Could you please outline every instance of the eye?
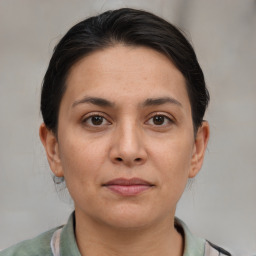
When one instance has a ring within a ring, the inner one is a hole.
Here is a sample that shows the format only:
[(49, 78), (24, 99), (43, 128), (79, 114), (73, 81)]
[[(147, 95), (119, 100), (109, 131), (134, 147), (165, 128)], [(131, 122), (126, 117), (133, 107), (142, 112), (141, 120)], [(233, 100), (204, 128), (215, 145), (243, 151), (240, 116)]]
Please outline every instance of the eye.
[(159, 114), (157, 115), (155, 115), (148, 120), (147, 123), (151, 125), (158, 126), (165, 126), (169, 124), (173, 123), (173, 120), (169, 117), (165, 115)]
[(88, 126), (93, 126), (91, 127), (100, 126), (109, 125), (110, 123), (106, 118), (100, 115), (92, 115), (83, 119), (83, 123), (87, 125)]

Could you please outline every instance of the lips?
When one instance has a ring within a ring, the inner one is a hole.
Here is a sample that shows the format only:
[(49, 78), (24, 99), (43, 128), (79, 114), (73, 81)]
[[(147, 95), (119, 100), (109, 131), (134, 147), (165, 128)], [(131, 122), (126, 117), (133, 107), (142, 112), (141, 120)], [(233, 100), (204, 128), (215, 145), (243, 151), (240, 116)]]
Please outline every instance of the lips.
[(109, 181), (103, 185), (105, 187), (113, 192), (123, 196), (134, 196), (139, 194), (153, 187), (154, 185), (147, 181), (137, 178), (127, 179), (123, 178), (119, 178), (117, 179), (116, 179)]

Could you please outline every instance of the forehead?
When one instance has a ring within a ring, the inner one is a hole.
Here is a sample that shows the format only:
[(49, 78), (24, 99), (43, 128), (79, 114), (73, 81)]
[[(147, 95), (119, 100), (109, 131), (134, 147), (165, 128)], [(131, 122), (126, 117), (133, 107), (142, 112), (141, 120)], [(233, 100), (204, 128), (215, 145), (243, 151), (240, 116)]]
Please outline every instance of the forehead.
[[(181, 73), (167, 57), (160, 53), (152, 49), (145, 47), (136, 47), (117, 45), (105, 49), (94, 52), (83, 58), (72, 67), (66, 82), (67, 88), (64, 96), (74, 100), (87, 94), (95, 94), (92, 96), (105, 97), (109, 97), (113, 101), (120, 99), (125, 96), (128, 97), (140, 98), (169, 96), (182, 98), (183, 101), (188, 99), (185, 79)], [(164, 95), (169, 93), (173, 95)]]

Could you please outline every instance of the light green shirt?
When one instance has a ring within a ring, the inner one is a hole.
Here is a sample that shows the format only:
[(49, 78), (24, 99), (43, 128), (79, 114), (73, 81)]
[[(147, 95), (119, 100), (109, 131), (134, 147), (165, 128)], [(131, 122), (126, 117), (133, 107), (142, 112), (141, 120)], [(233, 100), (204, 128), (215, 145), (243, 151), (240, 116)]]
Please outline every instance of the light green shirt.
[[(0, 256), (53, 256), (51, 248), (51, 239), (53, 234), (59, 227), (58, 227), (29, 240), (24, 241), (5, 250), (0, 252)], [(74, 230), (75, 222), (75, 217), (74, 213), (72, 213), (66, 225), (64, 225), (61, 232), (60, 241), (60, 256), (81, 256), (77, 246)], [(183, 256), (204, 256), (205, 240), (194, 236), (189, 230), (185, 223), (175, 217), (175, 224), (178, 229), (184, 234), (185, 241), (185, 245), (184, 252)]]

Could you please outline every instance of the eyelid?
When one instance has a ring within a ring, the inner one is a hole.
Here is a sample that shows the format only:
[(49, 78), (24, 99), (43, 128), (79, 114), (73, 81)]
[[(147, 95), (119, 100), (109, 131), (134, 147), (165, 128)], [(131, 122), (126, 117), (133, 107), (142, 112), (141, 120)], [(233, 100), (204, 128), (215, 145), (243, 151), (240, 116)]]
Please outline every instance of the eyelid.
[(151, 112), (151, 113), (147, 115), (147, 121), (153, 117), (156, 116), (163, 116), (170, 120), (172, 122), (174, 122), (176, 120), (174, 116), (168, 113), (164, 112), (156, 111), (158, 112)]
[[(90, 112), (84, 115), (83, 115), (82, 119), (82, 123), (85, 123), (90, 117), (97, 116), (103, 117), (109, 124), (112, 124), (113, 121), (111, 119), (107, 114), (103, 112), (98, 112), (98, 111), (96, 112)], [(164, 112), (156, 111), (158, 112), (151, 112), (151, 113), (147, 115), (145, 123), (149, 122), (150, 119), (156, 116), (164, 116), (170, 123), (174, 123), (176, 119), (171, 114)]]
[[(165, 129), (175, 124), (175, 119), (171, 114), (164, 112), (154, 112), (149, 114), (147, 119), (145, 123), (145, 125), (148, 125), (153, 128), (160, 129), (160, 130)], [(157, 116), (163, 116), (165, 119), (163, 123), (158, 125), (152, 122), (154, 121), (151, 119)]]
[(92, 112), (88, 113), (84, 115), (83, 115), (82, 119), (82, 123), (84, 123), (90, 118), (96, 116), (98, 116), (103, 117), (110, 125), (112, 122), (111, 120), (110, 122), (110, 117), (106, 114), (102, 112)]

